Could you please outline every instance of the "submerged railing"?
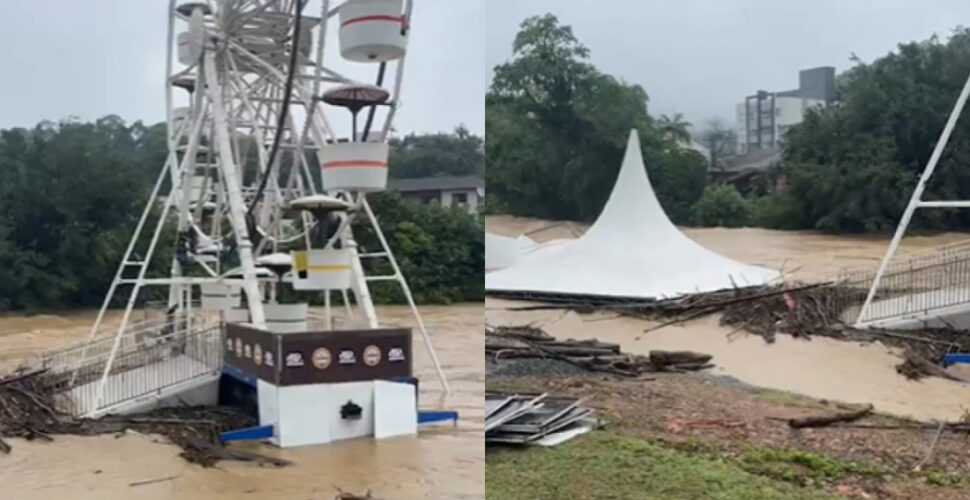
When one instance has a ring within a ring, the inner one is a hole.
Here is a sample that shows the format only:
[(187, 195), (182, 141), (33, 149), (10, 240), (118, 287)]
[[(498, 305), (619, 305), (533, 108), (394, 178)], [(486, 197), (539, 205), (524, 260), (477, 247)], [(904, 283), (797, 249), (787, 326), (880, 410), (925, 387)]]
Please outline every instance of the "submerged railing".
[(65, 410), (75, 415), (90, 415), (147, 395), (160, 394), (163, 390), (221, 370), (222, 361), (221, 326), (200, 316), (181, 314), (129, 325), (121, 335), (113, 357), (112, 352), (117, 332), (115, 328), (111, 334), (98, 333), (91, 341), (47, 353), (41, 356), (41, 367), (48, 370), (46, 374), (53, 391), (64, 395)]
[(842, 270), (836, 280), (843, 292), (845, 304), (843, 319), (850, 324), (858, 322), (864, 324), (891, 319), (921, 316), (933, 312), (970, 304), (970, 239), (899, 259), (890, 263), (883, 275), (873, 300), (864, 317), (857, 317), (876, 274), (876, 268)]

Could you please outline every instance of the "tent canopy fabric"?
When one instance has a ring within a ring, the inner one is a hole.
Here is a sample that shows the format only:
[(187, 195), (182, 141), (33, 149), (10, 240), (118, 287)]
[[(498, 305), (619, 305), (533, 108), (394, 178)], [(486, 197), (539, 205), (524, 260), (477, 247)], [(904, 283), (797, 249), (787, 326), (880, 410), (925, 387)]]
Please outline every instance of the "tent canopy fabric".
[(515, 265), (486, 275), (486, 291), (538, 295), (569, 295), (607, 297), (621, 299), (659, 299), (739, 287), (763, 285), (780, 278), (778, 271), (737, 262), (703, 247), (686, 236), (669, 220), (659, 203), (648, 179), (642, 158), (638, 136), (634, 129), (630, 135), (625, 155), (615, 186), (605, 207), (593, 226), (580, 238), (556, 246), (555, 251), (536, 251), (520, 256)]
[(502, 269), (515, 265), (519, 258), (530, 251), (537, 246), (537, 243), (529, 237), (523, 235), (515, 238), (498, 235), (486, 232), (485, 235), (485, 267), (486, 271)]

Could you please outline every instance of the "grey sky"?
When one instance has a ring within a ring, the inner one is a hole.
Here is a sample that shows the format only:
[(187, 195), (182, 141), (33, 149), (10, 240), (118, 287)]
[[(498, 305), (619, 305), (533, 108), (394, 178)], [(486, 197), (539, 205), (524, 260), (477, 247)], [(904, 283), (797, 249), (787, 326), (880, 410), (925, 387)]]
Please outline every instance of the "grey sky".
[[(46, 0), (0, 0), (0, 127), (31, 126), (44, 119), (57, 120), (71, 115), (90, 120), (113, 112), (130, 121), (140, 119), (150, 123), (164, 120), (164, 88), (166, 19), (167, 0)], [(463, 122), (473, 133), (484, 134), (483, 98), (489, 74), (484, 64), (484, 0), (416, 0), (403, 92), (403, 106), (394, 124), (398, 132), (448, 131)], [(315, 16), (320, 13), (320, 1), (310, 1), (305, 12)]]
[(650, 96), (651, 113), (683, 112), (688, 120), (699, 125), (712, 116), (733, 122), (735, 103), (756, 90), (786, 90), (798, 86), (798, 69), (831, 64), (839, 71), (850, 67), (849, 57), (854, 52), (866, 62), (886, 54), (900, 42), (925, 39), (935, 33), (945, 38), (957, 24), (970, 24), (970, 0), (725, 0), (488, 0), (486, 19), (486, 79), (490, 81), (492, 68), (510, 57), (512, 41), (520, 23), (527, 16), (552, 12), (565, 24), (572, 25), (576, 37), (590, 49), (592, 62), (601, 70), (643, 86)]

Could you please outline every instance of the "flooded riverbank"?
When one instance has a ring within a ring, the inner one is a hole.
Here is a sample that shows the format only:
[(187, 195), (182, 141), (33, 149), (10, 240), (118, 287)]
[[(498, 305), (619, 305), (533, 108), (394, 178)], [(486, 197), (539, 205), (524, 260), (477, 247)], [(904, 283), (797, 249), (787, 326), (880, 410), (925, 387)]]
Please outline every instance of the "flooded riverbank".
[[(970, 385), (936, 378), (911, 381), (896, 373), (895, 366), (900, 360), (895, 351), (877, 342), (862, 344), (817, 337), (808, 342), (780, 334), (775, 344), (766, 344), (762, 338), (720, 326), (717, 317), (708, 317), (643, 333), (658, 323), (598, 313), (587, 315), (558, 311), (512, 311), (508, 309), (524, 303), (489, 298), (486, 302), (486, 321), (493, 325), (534, 323), (556, 337), (582, 339), (594, 338), (620, 344), (624, 351), (645, 354), (651, 349), (692, 350), (713, 354), (714, 374), (732, 376), (750, 385), (794, 392), (817, 398), (854, 403), (872, 403), (878, 411), (924, 420), (959, 418), (970, 404)], [(831, 236), (810, 232), (793, 232), (752, 229), (697, 228), (684, 230), (690, 237), (711, 249), (740, 261), (784, 270), (789, 279), (814, 281), (832, 278), (842, 267), (877, 266), (888, 244), (888, 237)], [(550, 226), (550, 222), (501, 216), (486, 219), (487, 230), (509, 236)], [(967, 239), (968, 234), (949, 233), (904, 239), (901, 253), (916, 252)], [(542, 241), (581, 234), (583, 227), (572, 222), (532, 233), (531, 238)]]
[[(454, 409), (460, 413), (459, 425), (423, 428), (418, 438), (400, 438), (381, 441), (362, 439), (328, 445), (282, 450), (266, 445), (250, 445), (257, 451), (293, 461), (295, 465), (279, 469), (261, 468), (246, 464), (223, 462), (216, 468), (204, 469), (179, 459), (177, 446), (154, 443), (152, 437), (139, 435), (86, 437), (58, 436), (51, 442), (13, 440), (13, 454), (0, 457), (0, 498), (17, 500), (41, 497), (104, 500), (138, 498), (152, 499), (173, 498), (212, 500), (247, 498), (274, 499), (332, 499), (336, 493), (334, 485), (358, 494), (370, 488), (375, 497), (387, 499), (467, 499), (484, 497), (484, 372), (482, 324), (482, 303), (451, 306), (430, 306), (421, 309), (453, 391), (446, 396), (437, 383), (435, 372), (417, 334), (414, 341), (415, 373), (422, 381), (419, 405), (422, 409)], [(0, 317), (0, 369), (9, 367), (42, 351), (84, 340), (96, 313), (85, 311), (62, 315), (12, 316)], [(412, 325), (409, 311), (403, 307), (379, 307), (379, 314), (386, 326)], [(136, 486), (130, 483), (170, 477), (174, 479)], [(117, 324), (118, 315), (111, 315), (108, 321)]]

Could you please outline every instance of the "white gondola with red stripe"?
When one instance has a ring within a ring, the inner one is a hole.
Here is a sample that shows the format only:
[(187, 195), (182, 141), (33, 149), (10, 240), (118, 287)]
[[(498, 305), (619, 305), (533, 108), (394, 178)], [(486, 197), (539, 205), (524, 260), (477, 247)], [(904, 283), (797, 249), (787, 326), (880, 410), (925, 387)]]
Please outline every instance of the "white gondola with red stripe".
[(340, 22), (339, 37), (341, 54), (345, 59), (358, 62), (382, 62), (398, 59), (404, 55), (407, 41), (406, 17), (403, 12), (403, 0), (348, 0), (340, 9)]
[(323, 187), (327, 191), (340, 190), (371, 192), (384, 190), (386, 186), (387, 174), (388, 144), (384, 142), (345, 142), (326, 145), (320, 151)]

